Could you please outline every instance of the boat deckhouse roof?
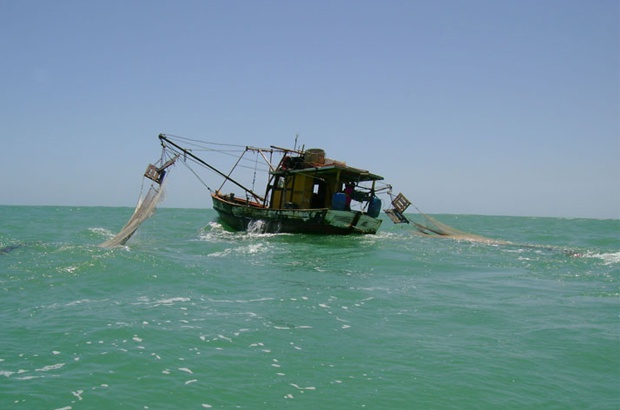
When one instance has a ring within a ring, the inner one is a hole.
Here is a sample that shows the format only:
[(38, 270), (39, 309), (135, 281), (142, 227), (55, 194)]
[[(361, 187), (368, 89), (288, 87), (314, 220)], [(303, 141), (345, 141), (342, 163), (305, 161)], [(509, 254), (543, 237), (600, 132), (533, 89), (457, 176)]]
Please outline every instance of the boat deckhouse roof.
[(371, 173), (369, 171), (343, 165), (337, 163), (333, 164), (320, 166), (313, 166), (296, 169), (280, 169), (270, 172), (274, 175), (297, 174), (305, 174), (312, 173), (313, 175), (330, 174), (336, 174), (340, 173), (341, 180), (352, 181), (374, 181), (383, 180), (384, 177)]

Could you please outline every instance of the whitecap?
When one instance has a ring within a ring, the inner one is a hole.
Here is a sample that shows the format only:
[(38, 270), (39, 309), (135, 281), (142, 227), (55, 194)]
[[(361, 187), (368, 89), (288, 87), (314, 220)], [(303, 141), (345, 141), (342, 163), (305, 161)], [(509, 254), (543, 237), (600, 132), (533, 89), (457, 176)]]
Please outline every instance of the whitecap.
[(161, 299), (153, 301), (150, 300), (146, 297), (139, 297), (137, 303), (132, 303), (136, 305), (141, 304), (152, 305), (150, 306), (157, 307), (162, 305), (166, 306), (170, 306), (176, 303), (181, 302), (187, 302), (191, 300), (190, 298), (182, 297), (174, 297), (165, 299)]
[[(247, 236), (239, 232), (226, 230), (220, 223), (216, 222), (211, 222), (199, 232), (198, 236), (198, 240), (203, 241), (212, 242), (216, 242), (236, 240), (240, 238), (242, 239)], [(262, 234), (257, 234), (254, 236), (258, 236)]]
[(114, 236), (114, 233), (108, 229), (100, 227), (96, 227), (94, 228), (88, 228), (88, 231), (103, 237), (110, 238)]
[(266, 246), (262, 243), (254, 243), (249, 245), (239, 247), (233, 250), (237, 253), (245, 255), (252, 255), (269, 251), (269, 247)]
[(248, 303), (257, 302), (270, 301), (275, 299), (271, 297), (263, 297), (265, 298), (250, 299), (246, 300), (240, 299), (215, 299), (209, 298), (208, 300), (209, 302), (220, 303)]
[(251, 245), (248, 245), (247, 249), (247, 253), (253, 254), (254, 253), (258, 253), (261, 249), (264, 246), (261, 244), (255, 244)]
[(49, 371), (52, 370), (56, 370), (61, 368), (66, 364), (64, 363), (60, 363), (52, 365), (46, 366), (45, 366), (42, 368), (36, 369), (36, 371), (43, 372)]
[(587, 253), (583, 255), (584, 257), (600, 259), (603, 260), (604, 264), (606, 265), (610, 265), (618, 263), (620, 263), (620, 252), (615, 252), (611, 253)]
[(230, 338), (226, 337), (222, 335), (218, 335), (218, 338), (224, 340), (229, 341), (227, 342), (231, 342), (234, 341)]
[(225, 257), (229, 255), (232, 251), (230, 248), (228, 249), (223, 250), (225, 251), (215, 252), (208, 254), (208, 257)]
[(304, 387), (300, 387), (299, 385), (292, 383), (288, 383), (292, 386), (298, 389), (299, 390), (316, 390), (316, 387), (312, 386)]
[(71, 306), (78, 305), (86, 303), (90, 303), (101, 302), (107, 301), (107, 299), (96, 300), (86, 299), (79, 299), (81, 300), (77, 300), (70, 302), (66, 303), (65, 307), (66, 305), (67, 307)]
[(190, 301), (190, 298), (182, 297), (174, 297), (172, 298), (159, 300), (155, 303), (167, 305), (171, 305), (177, 302), (186, 302)]

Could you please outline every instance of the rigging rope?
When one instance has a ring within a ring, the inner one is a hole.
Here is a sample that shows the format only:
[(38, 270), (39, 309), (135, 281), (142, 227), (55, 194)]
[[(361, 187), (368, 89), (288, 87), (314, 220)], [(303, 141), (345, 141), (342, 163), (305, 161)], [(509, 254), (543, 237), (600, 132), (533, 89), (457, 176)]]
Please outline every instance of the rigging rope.
[(252, 190), (253, 192), (255, 188), (256, 176), (258, 165), (258, 154), (255, 154), (255, 165), (253, 177), (252, 186)]
[(206, 146), (208, 145), (225, 146), (240, 148), (242, 150), (246, 149), (244, 145), (232, 144), (213, 142), (198, 140), (190, 138), (167, 134), (165, 136), (190, 143), (194, 143), (197, 146)]
[(181, 162), (186, 166), (186, 168), (190, 170), (203, 185), (207, 188), (209, 192), (213, 192), (211, 188), (206, 184), (193, 168), (192, 168), (188, 165), (186, 160), (185, 160)]

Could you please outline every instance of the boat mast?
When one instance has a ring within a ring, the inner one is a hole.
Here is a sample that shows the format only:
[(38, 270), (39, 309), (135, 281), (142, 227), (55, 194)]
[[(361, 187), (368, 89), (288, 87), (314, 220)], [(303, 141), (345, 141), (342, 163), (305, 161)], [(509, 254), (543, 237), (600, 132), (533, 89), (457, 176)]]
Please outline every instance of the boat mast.
[(204, 166), (208, 168), (252, 195), (256, 199), (264, 203), (265, 199), (260, 196), (251, 190), (222, 172), (212, 166), (186, 149), (180, 146), (173, 142), (164, 134), (160, 134), (159, 138), (162, 142), (162, 146), (166, 147), (164, 141), (168, 144), (180, 151), (185, 155), (190, 157)]

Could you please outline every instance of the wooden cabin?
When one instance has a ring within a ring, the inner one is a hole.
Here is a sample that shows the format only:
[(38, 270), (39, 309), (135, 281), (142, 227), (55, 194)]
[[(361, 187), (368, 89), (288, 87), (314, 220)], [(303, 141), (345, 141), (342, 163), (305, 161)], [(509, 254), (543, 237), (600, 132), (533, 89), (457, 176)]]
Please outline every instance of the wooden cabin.
[(347, 166), (344, 162), (335, 161), (324, 157), (324, 151), (319, 149), (306, 150), (302, 155), (295, 157), (285, 156), (276, 170), (271, 172), (270, 179), (265, 197), (269, 199), (269, 209), (328, 209), (341, 206), (334, 203), (339, 198), (336, 194), (344, 192), (345, 183), (354, 183), (360, 190), (356, 199), (362, 202), (374, 196), (375, 181), (384, 180), (381, 176), (373, 174), (367, 171)]

